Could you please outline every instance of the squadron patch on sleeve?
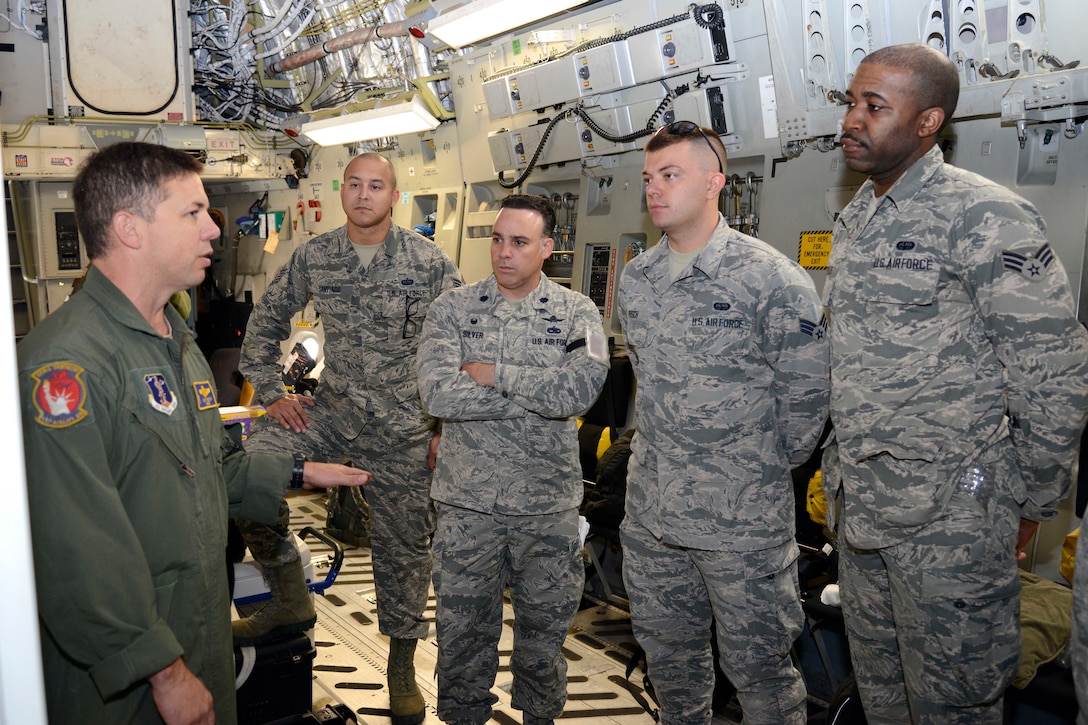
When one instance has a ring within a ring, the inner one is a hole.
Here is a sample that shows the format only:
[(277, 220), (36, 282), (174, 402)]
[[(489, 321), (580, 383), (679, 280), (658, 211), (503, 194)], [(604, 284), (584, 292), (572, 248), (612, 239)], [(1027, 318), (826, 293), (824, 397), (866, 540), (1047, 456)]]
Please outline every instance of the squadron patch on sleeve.
[(143, 380), (149, 390), (148, 402), (154, 410), (167, 415), (171, 415), (177, 407), (178, 402), (176, 397), (168, 386), (165, 376), (160, 373), (153, 373), (143, 375)]
[(193, 387), (197, 402), (197, 408), (202, 411), (217, 407), (219, 404), (216, 398), (214, 386), (208, 381), (197, 381), (193, 383)]
[(1025, 255), (1011, 251), (1001, 251), (1002, 264), (1004, 268), (1020, 274), (1030, 281), (1041, 281), (1046, 277), (1048, 270), (1054, 259), (1054, 254), (1049, 243), (1045, 243), (1036, 250)]
[(59, 362), (42, 366), (30, 374), (35, 383), (32, 393), (32, 402), (37, 413), (35, 422), (45, 427), (59, 429), (74, 425), (85, 419), (88, 415), (86, 408), (87, 392), (83, 378), (84, 368), (69, 362)]

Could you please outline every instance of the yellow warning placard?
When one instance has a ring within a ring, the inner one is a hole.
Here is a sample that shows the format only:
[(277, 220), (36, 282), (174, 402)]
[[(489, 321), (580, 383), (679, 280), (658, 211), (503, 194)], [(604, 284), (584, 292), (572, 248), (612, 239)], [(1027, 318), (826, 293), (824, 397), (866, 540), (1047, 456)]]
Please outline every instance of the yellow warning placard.
[(804, 269), (819, 270), (827, 269), (832, 243), (832, 231), (801, 231), (799, 242), (798, 261)]

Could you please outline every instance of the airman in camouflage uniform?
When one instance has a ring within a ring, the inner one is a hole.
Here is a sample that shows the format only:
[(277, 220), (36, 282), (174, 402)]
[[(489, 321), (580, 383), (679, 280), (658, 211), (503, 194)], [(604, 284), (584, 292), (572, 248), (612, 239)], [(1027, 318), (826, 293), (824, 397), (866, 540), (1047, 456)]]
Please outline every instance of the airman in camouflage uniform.
[(1070, 474), (1088, 404), (1088, 335), (1078, 322), (1065, 271), (1044, 236), (1044, 221), (1028, 202), (980, 176), (946, 165), (935, 140), (956, 107), (959, 84), (955, 66), (940, 52), (921, 44), (880, 49), (864, 59), (851, 83), (842, 139), (848, 166), (870, 176), (836, 223), (826, 296), (830, 322), (832, 381), (831, 415), (837, 440), (826, 450), (824, 477), (831, 527), (838, 526), (843, 607), (856, 675), (869, 723), (1001, 723), (1003, 690), (1015, 673), (1020, 653), (1017, 558), (1040, 521), (1051, 519), (1070, 486)]
[[(431, 563), (430, 542), (434, 521), (427, 461), (434, 423), (422, 410), (415, 371), (418, 332), (435, 297), (462, 284), (458, 271), (438, 246), (416, 234), (392, 224), (389, 214), (399, 194), (391, 164), (378, 154), (362, 154), (347, 165), (341, 198), (349, 224), (299, 245), (255, 307), (247, 327), (240, 368), (270, 415), (258, 419), (246, 449), (297, 451), (318, 459), (350, 459), (373, 474), (372, 488), (365, 494), (371, 513), (370, 528), (380, 633), (391, 637), (390, 682), (394, 723), (420, 722), (425, 712), (413, 678), (404, 673), (416, 640), (425, 637), (430, 626), (423, 615), (427, 601)], [(324, 332), (324, 369), (312, 400), (286, 392), (282, 378), (280, 341), (290, 337), (292, 317), (312, 300)], [(275, 529), (247, 523), (243, 528), (248, 547), (266, 571), (300, 570), (297, 551), (288, 536), (288, 509), (284, 503)], [(364, 263), (359, 239), (368, 239), (374, 258)], [(329, 520), (333, 526), (338, 500), (330, 495)], [(348, 526), (357, 530), (365, 524), (358, 520)]]
[(716, 623), (722, 670), (737, 689), (746, 724), (803, 724), (806, 720), (805, 686), (789, 655), (803, 622), (796, 569), (794, 494), (789, 468), (808, 459), (826, 422), (828, 395), (827, 349), (820, 301), (810, 277), (796, 264), (763, 242), (730, 229), (716, 208), (724, 182), (724, 149), (714, 131), (679, 121), (661, 130), (648, 144), (644, 173), (648, 211), (665, 236), (656, 246), (626, 265), (619, 288), (619, 313), (637, 381), (635, 419), (624, 522), (621, 527), (624, 576), (636, 638), (645, 651), (663, 725), (710, 722), (714, 672), (710, 637), (712, 621)]
[(418, 359), (421, 397), (428, 412), (444, 419), (432, 492), (439, 516), (434, 541), (434, 583), (437, 611), (439, 715), (445, 722), (481, 724), (489, 720), (496, 698), (490, 691), (497, 673), (504, 587), (509, 586), (514, 613), (515, 645), (511, 660), (513, 706), (525, 712), (525, 723), (548, 723), (561, 714), (566, 698), (566, 664), (561, 648), (576, 611), (585, 579), (577, 519), (583, 491), (574, 416), (585, 412), (599, 395), (607, 374), (607, 361), (588, 357), (588, 339), (604, 344), (600, 314), (590, 299), (548, 280), (540, 270), (552, 248), (553, 208), (545, 197), (507, 196), (494, 225), (492, 248), (493, 275), (479, 283), (445, 294), (435, 301), (424, 324)]

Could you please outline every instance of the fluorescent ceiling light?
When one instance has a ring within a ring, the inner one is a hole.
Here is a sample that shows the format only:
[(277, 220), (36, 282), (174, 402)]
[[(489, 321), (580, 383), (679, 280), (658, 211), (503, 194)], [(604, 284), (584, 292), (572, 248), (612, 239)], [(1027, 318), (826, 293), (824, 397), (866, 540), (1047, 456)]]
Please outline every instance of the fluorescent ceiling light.
[(427, 31), (455, 49), (470, 45), (480, 40), (496, 36), (513, 29), (524, 26), (586, 2), (582, 0), (471, 0), (451, 11), (443, 13), (428, 23)]
[(432, 130), (441, 122), (431, 114), (418, 96), (413, 96), (410, 102), (400, 102), (348, 114), (305, 123), (300, 126), (301, 133), (320, 146), (335, 146), (380, 138), (396, 136)]

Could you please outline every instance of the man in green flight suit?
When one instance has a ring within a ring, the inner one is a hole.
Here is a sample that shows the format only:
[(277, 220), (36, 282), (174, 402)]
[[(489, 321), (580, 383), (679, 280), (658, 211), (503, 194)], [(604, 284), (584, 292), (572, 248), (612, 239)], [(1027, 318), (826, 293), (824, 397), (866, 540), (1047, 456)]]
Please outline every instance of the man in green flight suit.
[(179, 150), (139, 143), (116, 143), (92, 155), (73, 183), (77, 222), (91, 265), (81, 292), (40, 323), (17, 347), (30, 515), (49, 720), (58, 723), (235, 723), (233, 658), (225, 551), (229, 515), (273, 522), (286, 488), (356, 486), (369, 482), (370, 473), (344, 466), (306, 462), (289, 454), (250, 456), (222, 425), (212, 373), (180, 315), (167, 303), (173, 293), (200, 284), (210, 263), (211, 242), (218, 234), (199, 175), (201, 164)]

